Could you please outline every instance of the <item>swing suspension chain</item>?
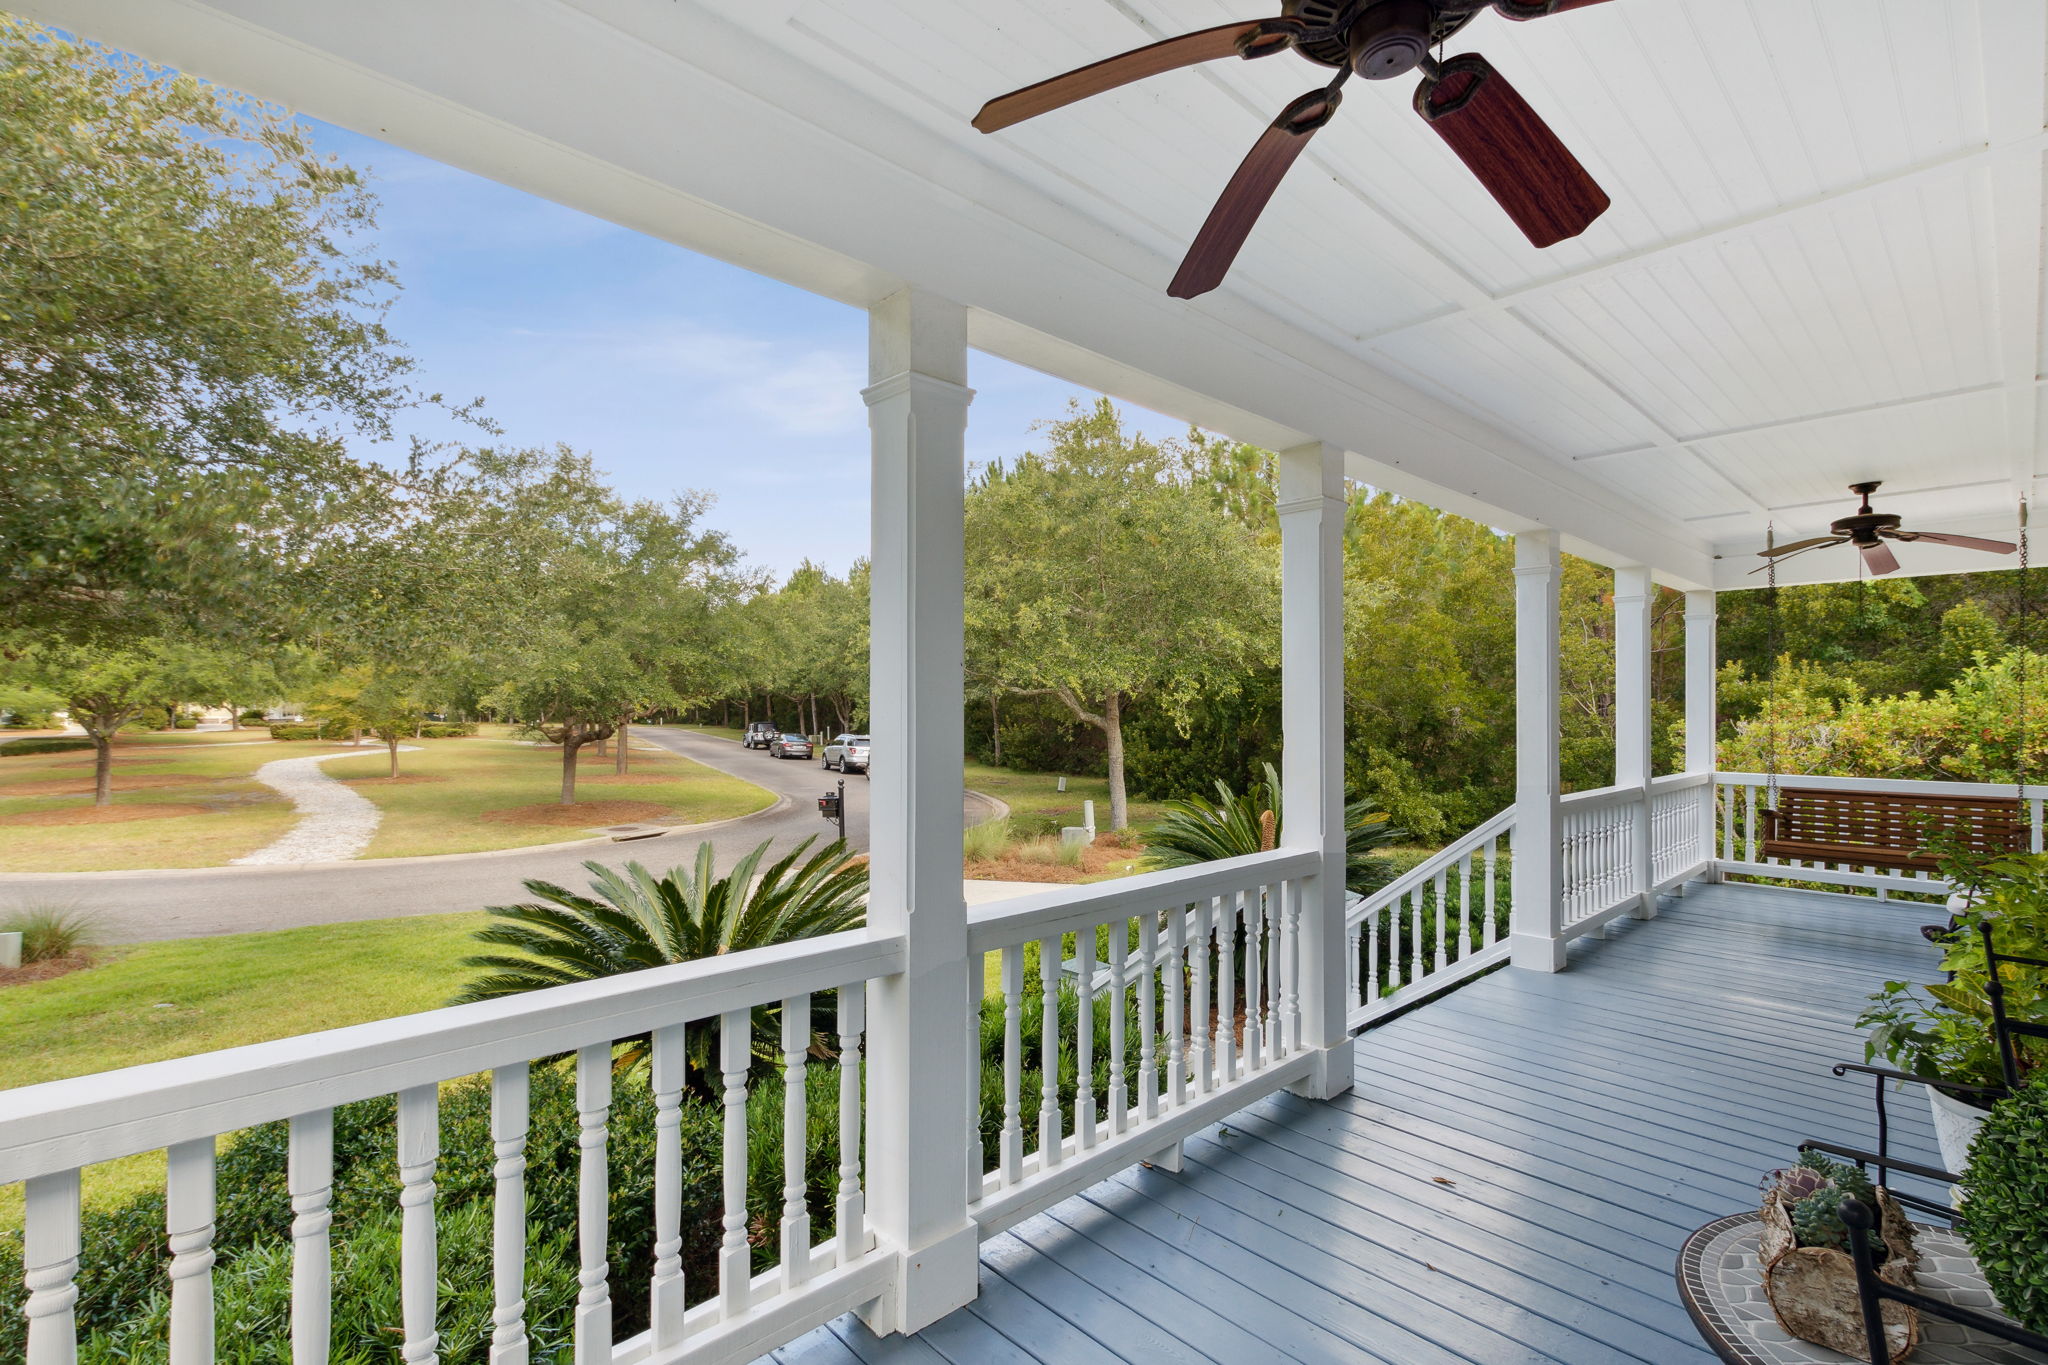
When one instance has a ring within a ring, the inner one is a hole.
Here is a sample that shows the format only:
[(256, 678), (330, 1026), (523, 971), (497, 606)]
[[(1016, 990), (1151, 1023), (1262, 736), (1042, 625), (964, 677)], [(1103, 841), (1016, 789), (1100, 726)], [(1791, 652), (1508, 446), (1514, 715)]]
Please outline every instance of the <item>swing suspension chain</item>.
[(2018, 544), (2020, 607), (2019, 616), (2021, 625), (2018, 656), (2018, 740), (2015, 761), (2015, 783), (2023, 814), (2031, 812), (2028, 805), (2029, 749), (2030, 738), (2028, 696), (2029, 655), (2031, 648), (2033, 601), (2029, 555), (2028, 502), (2024, 496), (2020, 499)]
[[(1773, 555), (1767, 559), (1767, 629), (1766, 770), (1766, 810), (1777, 810), (1779, 758), (1777, 740), (1776, 685), (1780, 646), (1780, 614), (1777, 579), (1777, 557)], [(1775, 548), (1775, 522), (1767, 524), (1767, 548)]]

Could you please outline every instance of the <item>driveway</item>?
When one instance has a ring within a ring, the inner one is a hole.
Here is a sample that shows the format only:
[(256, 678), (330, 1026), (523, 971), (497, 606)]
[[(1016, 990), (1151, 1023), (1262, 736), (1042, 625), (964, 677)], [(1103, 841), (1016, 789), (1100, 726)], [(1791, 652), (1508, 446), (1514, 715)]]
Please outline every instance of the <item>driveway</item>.
[[(635, 736), (759, 785), (788, 801), (761, 812), (712, 827), (621, 843), (604, 842), (437, 857), (280, 866), (72, 874), (0, 874), (0, 910), (37, 904), (73, 906), (94, 916), (98, 941), (112, 944), (465, 911), (525, 899), (522, 881), (542, 878), (581, 890), (588, 880), (581, 863), (594, 859), (612, 866), (635, 860), (659, 869), (691, 859), (700, 841), (714, 844), (720, 870), (766, 839), (785, 849), (805, 837), (829, 838), (833, 830), (817, 815), (816, 798), (838, 780), (812, 762), (775, 760), (732, 741), (664, 727), (639, 727)], [(867, 780), (855, 775), (847, 779), (849, 842), (863, 851), (867, 845)], [(991, 814), (985, 799), (969, 795), (965, 812), (970, 824)]]

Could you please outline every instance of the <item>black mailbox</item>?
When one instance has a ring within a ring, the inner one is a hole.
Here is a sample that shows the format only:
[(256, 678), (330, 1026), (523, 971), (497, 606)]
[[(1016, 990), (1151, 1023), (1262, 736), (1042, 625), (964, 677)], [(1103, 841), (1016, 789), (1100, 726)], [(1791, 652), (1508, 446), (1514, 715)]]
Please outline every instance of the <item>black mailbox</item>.
[(835, 791), (818, 797), (818, 805), (821, 817), (828, 821), (838, 822), (842, 815), (842, 796)]

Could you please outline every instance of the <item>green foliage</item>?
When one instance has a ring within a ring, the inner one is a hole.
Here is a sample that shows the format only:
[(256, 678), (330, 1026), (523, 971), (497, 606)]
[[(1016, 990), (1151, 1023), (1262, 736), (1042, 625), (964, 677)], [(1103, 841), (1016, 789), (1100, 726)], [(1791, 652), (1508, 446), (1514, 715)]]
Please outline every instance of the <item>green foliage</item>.
[(1009, 817), (997, 818), (967, 828), (963, 834), (963, 856), (968, 860), (992, 860), (1000, 857), (1012, 842), (1012, 826)]
[[(1264, 780), (1237, 794), (1219, 779), (1216, 802), (1197, 797), (1166, 803), (1166, 815), (1144, 832), (1148, 868), (1165, 869), (1267, 851), (1278, 846), (1279, 775), (1271, 764), (1264, 765)], [(1346, 886), (1355, 893), (1365, 894), (1385, 884), (1393, 876), (1389, 860), (1374, 853), (1404, 836), (1389, 826), (1385, 814), (1358, 800), (1347, 805), (1345, 815), (1348, 848)]]
[(2035, 1332), (2048, 1332), (2048, 1068), (2043, 1069), (2028, 1083), (1995, 1106), (1976, 1136), (1961, 1185), (1968, 1212), (1962, 1230), (2001, 1307)]
[(429, 739), (442, 739), (472, 737), (478, 733), (478, 725), (474, 722), (426, 722), (418, 727), (418, 737)]
[(268, 733), (272, 739), (284, 741), (304, 741), (321, 739), (327, 726), (317, 723), (284, 723), (268, 725)]
[(92, 946), (92, 935), (95, 927), (93, 916), (75, 906), (55, 905), (28, 906), (0, 917), (0, 933), (18, 933), (22, 934), (21, 959), (24, 964), (66, 957)]

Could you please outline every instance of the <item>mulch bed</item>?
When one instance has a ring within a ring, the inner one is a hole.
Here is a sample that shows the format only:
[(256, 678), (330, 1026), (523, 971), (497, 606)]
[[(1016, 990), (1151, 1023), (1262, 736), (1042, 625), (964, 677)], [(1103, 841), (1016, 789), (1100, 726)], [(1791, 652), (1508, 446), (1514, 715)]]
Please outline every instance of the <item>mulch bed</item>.
[(27, 964), (15, 969), (0, 968), (0, 988), (31, 983), (55, 978), (92, 966), (95, 959), (90, 953), (77, 952), (64, 956)]
[(1115, 836), (1105, 832), (1084, 850), (1081, 866), (1072, 867), (1056, 862), (1029, 861), (1013, 856), (992, 860), (978, 860), (965, 864), (964, 875), (968, 879), (1070, 884), (1089, 876), (1097, 876), (1133, 862), (1143, 856), (1143, 847), (1129, 847), (1114, 841)]
[[(94, 791), (94, 781), (89, 778), (66, 777), (39, 781), (0, 784), (0, 798), (40, 796), (91, 796)], [(186, 774), (142, 773), (121, 770), (111, 774), (111, 791), (122, 792), (150, 788), (200, 785), (216, 780), (205, 776)]]
[(580, 827), (673, 820), (676, 812), (669, 806), (650, 802), (609, 800), (578, 803), (566, 806), (551, 803), (484, 811), (480, 818), (490, 822), (519, 826)]
[(410, 785), (447, 782), (451, 779), (443, 775), (421, 774), (402, 774), (398, 777), (382, 776), (338, 779), (351, 787), (367, 785), (376, 786)]
[(101, 807), (86, 805), (0, 816), (0, 825), (17, 826), (59, 826), (130, 822), (215, 813), (216, 808), (197, 804), (120, 804)]

